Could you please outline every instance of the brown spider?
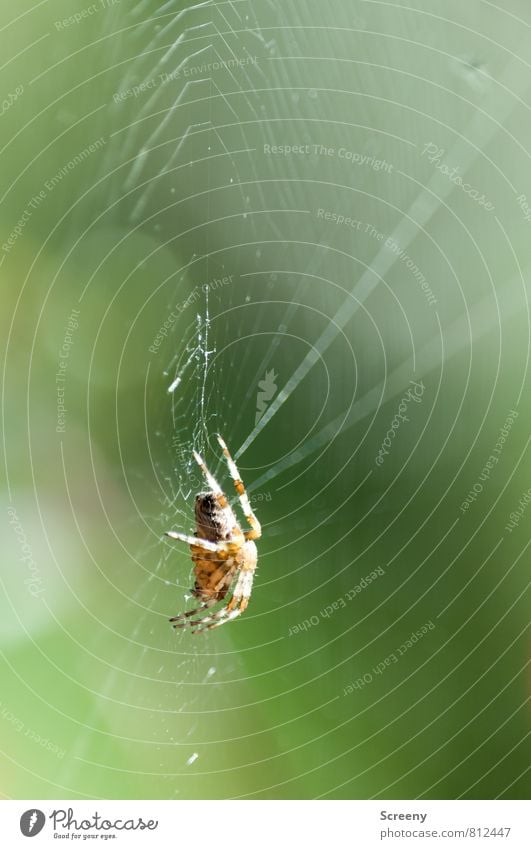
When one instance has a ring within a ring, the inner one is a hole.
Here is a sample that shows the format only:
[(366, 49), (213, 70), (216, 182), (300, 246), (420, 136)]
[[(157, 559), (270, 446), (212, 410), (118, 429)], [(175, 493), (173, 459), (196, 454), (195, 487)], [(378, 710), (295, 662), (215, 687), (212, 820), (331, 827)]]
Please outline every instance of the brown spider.
[[(257, 560), (257, 549), (253, 540), (261, 537), (261, 525), (252, 510), (236, 465), (223, 439), (216, 435), (226, 459), (244, 513), (251, 530), (243, 532), (225, 495), (198, 453), (194, 451), (194, 457), (201, 469), (209, 486), (209, 490), (198, 494), (195, 501), (196, 537), (178, 532), (170, 531), (165, 535), (189, 544), (195, 568), (195, 584), (191, 594), (202, 601), (200, 606), (171, 618), (175, 628), (194, 627), (192, 633), (213, 629), (239, 616), (246, 609), (250, 597)], [(234, 588), (228, 604), (210, 615), (206, 614), (193, 618), (224, 599), (233, 583)]]

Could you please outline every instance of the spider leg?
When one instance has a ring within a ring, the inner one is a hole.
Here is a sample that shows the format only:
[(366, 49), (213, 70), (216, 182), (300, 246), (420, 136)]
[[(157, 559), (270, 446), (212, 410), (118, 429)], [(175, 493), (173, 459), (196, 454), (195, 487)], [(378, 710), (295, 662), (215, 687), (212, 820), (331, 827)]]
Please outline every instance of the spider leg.
[(248, 604), (252, 589), (254, 573), (254, 569), (242, 569), (238, 576), (234, 592), (231, 599), (227, 605), (211, 615), (206, 615), (188, 623), (194, 628), (193, 633), (199, 633), (219, 627), (229, 621), (233, 620), (243, 613)]
[(212, 541), (178, 532), (170, 531), (164, 534), (169, 537), (183, 542), (191, 546), (196, 546), (210, 552), (221, 552), (226, 550), (227, 546), (227, 542), (221, 542), (217, 543)]
[[(200, 619), (190, 623), (193, 627), (192, 633), (194, 634), (203, 633), (218, 627), (238, 617), (243, 611), (243, 609), (238, 607), (227, 613), (228, 608), (223, 608), (218, 614), (211, 617), (203, 617)], [(209, 620), (210, 624), (205, 624), (205, 620)]]
[(221, 508), (221, 509), (225, 509), (229, 508), (229, 503), (224, 493), (216, 479), (211, 473), (202, 457), (194, 449), (193, 453), (194, 457), (206, 479), (211, 491), (214, 493)]
[(201, 456), (194, 449), (193, 454), (195, 459), (206, 479), (209, 485), (211, 491), (218, 495), (223, 495), (223, 492), (220, 486), (214, 477), (208, 469), (205, 462)]
[[(219, 599), (215, 596), (202, 601), (195, 608), (179, 614), (169, 619), (171, 623), (178, 623), (173, 625), (174, 628), (182, 628), (191, 625), (196, 625), (199, 620), (191, 622), (191, 618), (211, 607), (218, 603)], [(221, 567), (213, 573), (213, 579), (218, 576), (219, 580), (214, 585), (212, 589), (214, 593), (220, 592), (225, 581), (226, 575), (226, 570)]]
[(182, 628), (188, 626), (190, 623), (189, 619), (199, 613), (216, 603), (216, 599), (211, 599), (203, 602), (195, 608), (193, 609), (177, 615), (169, 619), (170, 622), (177, 623), (172, 626), (175, 628)]
[(251, 531), (245, 532), (245, 540), (253, 540), (261, 537), (261, 526), (259, 521), (253, 512), (242, 480), (235, 462), (232, 457), (221, 435), (217, 434), (217, 438), (220, 445), (226, 458), (230, 474), (233, 479), (236, 491), (239, 497), (242, 509), (248, 522), (251, 527)]

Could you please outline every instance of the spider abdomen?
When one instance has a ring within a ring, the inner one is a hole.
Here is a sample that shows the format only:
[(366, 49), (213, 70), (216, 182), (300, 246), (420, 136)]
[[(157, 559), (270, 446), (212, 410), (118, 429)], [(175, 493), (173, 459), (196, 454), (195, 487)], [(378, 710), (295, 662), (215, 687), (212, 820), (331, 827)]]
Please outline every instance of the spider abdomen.
[(221, 496), (213, 492), (201, 492), (196, 496), (195, 507), (196, 531), (199, 537), (216, 542), (230, 539), (234, 529), (239, 529), (235, 516), (224, 495)]

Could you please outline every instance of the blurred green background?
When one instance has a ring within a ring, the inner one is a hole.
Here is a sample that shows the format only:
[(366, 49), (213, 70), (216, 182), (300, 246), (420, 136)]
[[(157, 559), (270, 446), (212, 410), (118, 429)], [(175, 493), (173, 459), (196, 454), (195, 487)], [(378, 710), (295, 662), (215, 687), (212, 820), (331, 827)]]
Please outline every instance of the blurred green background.
[[(22, 2), (2, 9), (1, 230), (3, 500), (0, 722), (1, 794), (15, 798), (526, 798), (529, 793), (529, 459), (529, 273), (531, 253), (529, 4), (440, 1), (414, 3), (239, 0), (186, 6), (178, 2)], [(233, 496), (213, 435), (220, 431), (237, 458), (264, 530), (251, 605), (242, 619), (204, 636), (173, 632), (167, 620), (188, 604), (192, 565), (186, 547), (162, 537), (165, 529), (193, 529), (193, 496), (202, 486), (190, 453), (198, 447)]]

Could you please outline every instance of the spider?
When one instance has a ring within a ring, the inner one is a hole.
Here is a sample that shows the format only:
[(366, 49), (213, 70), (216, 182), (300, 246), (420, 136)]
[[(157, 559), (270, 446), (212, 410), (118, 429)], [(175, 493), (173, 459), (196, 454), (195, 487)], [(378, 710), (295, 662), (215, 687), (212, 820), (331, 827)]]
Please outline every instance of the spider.
[[(261, 536), (261, 526), (251, 508), (247, 494), (236, 465), (222, 437), (218, 433), (217, 438), (225, 456), (246, 519), (251, 529), (243, 532), (226, 496), (198, 453), (194, 450), (193, 454), (207, 481), (209, 489), (196, 495), (195, 504), (196, 535), (192, 536), (173, 531), (165, 532), (168, 537), (187, 543), (190, 547), (192, 560), (195, 565), (195, 583), (191, 593), (202, 602), (195, 608), (170, 619), (174, 628), (193, 627), (192, 633), (202, 632), (218, 627), (239, 616), (247, 607), (251, 593), (257, 561), (257, 551), (254, 540)], [(209, 615), (207, 610), (224, 599), (232, 586), (234, 587), (231, 598), (226, 605)]]

